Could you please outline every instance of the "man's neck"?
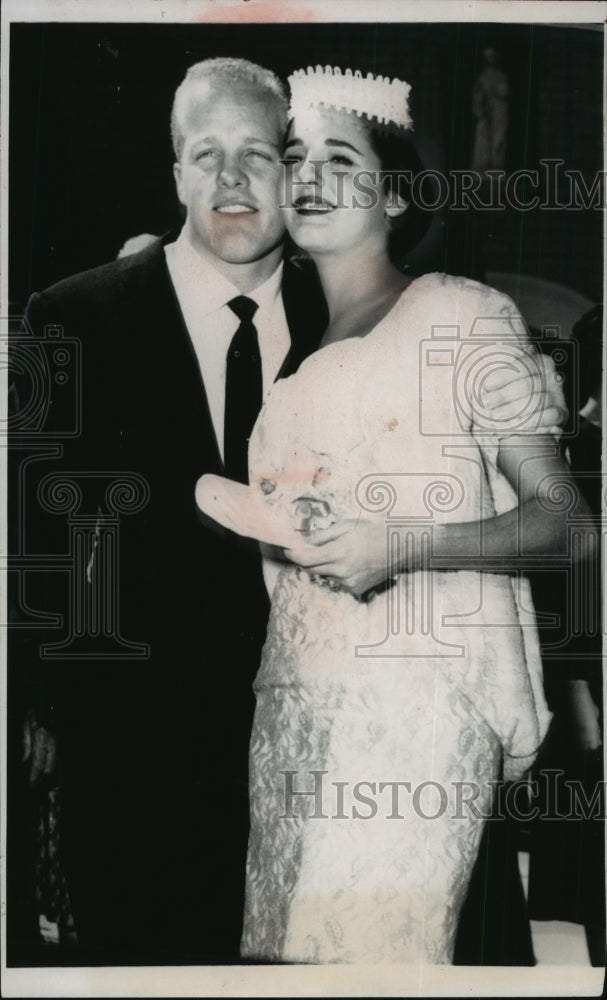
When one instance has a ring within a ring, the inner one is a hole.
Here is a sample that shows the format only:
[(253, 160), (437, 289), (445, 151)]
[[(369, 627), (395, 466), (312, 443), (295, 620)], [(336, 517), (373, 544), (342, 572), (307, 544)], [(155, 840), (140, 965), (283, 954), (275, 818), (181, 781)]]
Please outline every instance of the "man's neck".
[(207, 252), (201, 247), (191, 241), (186, 225), (184, 235), (192, 249), (196, 253), (229, 281), (243, 294), (247, 294), (265, 283), (276, 270), (282, 260), (283, 254), (283, 247), (282, 243), (260, 259), (252, 261), (235, 263), (225, 261)]

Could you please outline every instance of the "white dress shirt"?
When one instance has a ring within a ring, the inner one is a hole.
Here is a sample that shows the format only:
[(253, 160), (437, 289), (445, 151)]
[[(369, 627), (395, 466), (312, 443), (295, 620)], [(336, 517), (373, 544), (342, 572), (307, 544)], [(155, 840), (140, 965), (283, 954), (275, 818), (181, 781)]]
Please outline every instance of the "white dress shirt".
[[(191, 338), (199, 364), (206, 392), (213, 425), (222, 459), (224, 455), (224, 418), (227, 350), (240, 322), (227, 303), (242, 293), (207, 261), (198, 254), (182, 231), (175, 243), (165, 246), (167, 266), (188, 332)], [(267, 394), (290, 347), (290, 337), (281, 294), (282, 268), (281, 262), (271, 276), (261, 285), (247, 294), (258, 306), (253, 321), (257, 330), (262, 366), (263, 394)]]

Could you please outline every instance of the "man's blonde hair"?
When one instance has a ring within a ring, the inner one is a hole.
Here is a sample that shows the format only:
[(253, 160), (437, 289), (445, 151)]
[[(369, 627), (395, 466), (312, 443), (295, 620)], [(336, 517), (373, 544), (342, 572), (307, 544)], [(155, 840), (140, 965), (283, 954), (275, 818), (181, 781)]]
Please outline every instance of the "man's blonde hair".
[(185, 139), (182, 123), (182, 115), (188, 92), (193, 85), (205, 81), (219, 87), (236, 83), (244, 85), (253, 91), (265, 92), (274, 103), (278, 111), (281, 130), (286, 133), (288, 114), (288, 99), (286, 87), (273, 72), (245, 59), (220, 57), (203, 60), (190, 67), (175, 94), (171, 115), (171, 131), (173, 146), (176, 158), (180, 160), (183, 150)]

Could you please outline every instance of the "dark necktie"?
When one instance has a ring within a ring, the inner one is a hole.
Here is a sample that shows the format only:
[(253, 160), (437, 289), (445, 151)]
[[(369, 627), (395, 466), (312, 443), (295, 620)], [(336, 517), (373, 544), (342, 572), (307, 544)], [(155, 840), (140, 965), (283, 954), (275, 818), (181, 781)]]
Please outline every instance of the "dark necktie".
[(256, 328), (252, 321), (258, 305), (247, 296), (238, 296), (226, 303), (239, 319), (240, 324), (229, 346), (226, 363), (226, 383), (224, 421), (224, 457), (225, 473), (227, 477), (248, 484), (248, 445), (250, 435), (262, 405), (262, 367)]

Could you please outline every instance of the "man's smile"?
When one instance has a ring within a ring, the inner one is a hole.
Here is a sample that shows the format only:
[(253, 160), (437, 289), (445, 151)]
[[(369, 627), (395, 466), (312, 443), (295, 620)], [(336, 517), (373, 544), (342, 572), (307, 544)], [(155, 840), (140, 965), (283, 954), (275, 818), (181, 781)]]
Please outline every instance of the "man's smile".
[(253, 214), (257, 212), (257, 208), (250, 204), (240, 201), (225, 201), (214, 206), (214, 211), (221, 214), (228, 214), (232, 215), (239, 214)]

